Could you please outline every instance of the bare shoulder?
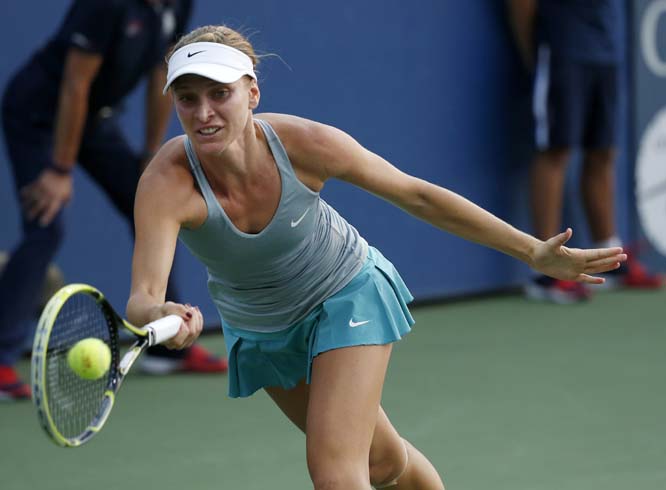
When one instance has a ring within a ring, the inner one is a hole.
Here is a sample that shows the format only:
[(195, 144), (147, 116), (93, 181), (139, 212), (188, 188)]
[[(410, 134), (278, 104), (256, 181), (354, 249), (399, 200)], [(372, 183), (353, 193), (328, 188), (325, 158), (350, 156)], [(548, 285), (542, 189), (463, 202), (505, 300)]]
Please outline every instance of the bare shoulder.
[(345, 150), (358, 145), (353, 138), (340, 129), (326, 124), (300, 117), (286, 114), (265, 113), (256, 115), (256, 118), (267, 121), (274, 129), (282, 142), (292, 163), (297, 171), (301, 170), (316, 176), (323, 182), (330, 176), (329, 167), (344, 156)]
[(162, 211), (177, 219), (179, 223), (184, 224), (196, 221), (197, 197), (201, 200), (194, 178), (190, 170), (189, 164), (184, 147), (184, 136), (177, 136), (166, 142), (150, 162), (140, 179), (137, 191), (137, 206), (145, 206), (152, 215)]
[(165, 190), (165, 187), (169, 187), (177, 183), (182, 179), (186, 179), (193, 180), (188, 167), (187, 159), (183, 144), (184, 136), (178, 136), (166, 142), (157, 153), (146, 168), (140, 179), (140, 185), (144, 191), (148, 191), (153, 188), (157, 188), (161, 192)]
[(337, 135), (344, 134), (341, 130), (329, 125), (308, 119), (288, 114), (269, 113), (257, 114), (256, 118), (267, 121), (277, 133), (286, 148), (291, 147), (295, 150), (303, 149), (316, 148)]

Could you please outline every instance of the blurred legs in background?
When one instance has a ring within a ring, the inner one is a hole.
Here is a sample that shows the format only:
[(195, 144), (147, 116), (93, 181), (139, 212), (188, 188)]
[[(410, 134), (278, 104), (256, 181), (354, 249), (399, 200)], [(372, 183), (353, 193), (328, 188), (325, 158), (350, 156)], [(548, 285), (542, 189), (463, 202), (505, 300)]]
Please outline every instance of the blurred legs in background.
[[(616, 157), (620, 80), (625, 40), (620, 26), (626, 21), (624, 8), (617, 2), (605, 1), (596, 3), (593, 9), (585, 2), (559, 2), (520, 0), (507, 0), (508, 13), (519, 54), (533, 79), (532, 105), (534, 120), (534, 143), (537, 153), (531, 167), (530, 188), (534, 235), (544, 240), (561, 232), (567, 167), (575, 150), (582, 150), (583, 160), (580, 187), (584, 209), (594, 248), (623, 246), (616, 228), (614, 180), (615, 176), (614, 166)], [(525, 285), (527, 298), (566, 304), (584, 301), (590, 297), (590, 290), (581, 283), (536, 276)], [(630, 258), (617, 270), (606, 274), (606, 286), (621, 286), (653, 289), (661, 286), (662, 279), (651, 274), (636, 260), (635, 251), (625, 248)]]
[[(580, 184), (583, 205), (594, 248), (623, 246), (616, 229), (615, 218), (614, 166), (616, 154), (617, 82), (618, 70), (615, 64), (590, 63), (551, 54), (542, 48), (537, 66), (534, 92), (535, 142), (539, 150), (532, 165), (530, 180), (534, 234), (541, 239), (546, 239), (562, 231), (562, 211), (564, 207), (564, 193), (567, 169), (575, 148), (582, 148), (583, 163)], [(544, 276), (536, 276), (524, 287), (527, 298), (563, 304), (576, 303), (590, 299), (591, 289), (582, 283), (558, 280)], [(629, 260), (617, 270), (607, 274), (607, 287), (659, 288), (662, 279), (648, 273), (629, 250)]]

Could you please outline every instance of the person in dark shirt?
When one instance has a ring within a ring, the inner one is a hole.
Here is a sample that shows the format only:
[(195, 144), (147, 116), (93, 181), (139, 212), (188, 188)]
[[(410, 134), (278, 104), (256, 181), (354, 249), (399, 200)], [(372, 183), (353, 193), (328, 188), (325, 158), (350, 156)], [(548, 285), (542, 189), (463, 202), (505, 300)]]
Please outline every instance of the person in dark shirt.
[[(183, 32), (190, 16), (191, 0), (74, 0), (57, 32), (12, 78), (6, 87), (2, 101), (2, 119), (6, 145), (12, 167), (17, 194), (21, 200), (23, 235), (0, 277), (0, 399), (29, 398), (30, 388), (19, 379), (14, 369), (27, 333), (23, 326), (33, 313), (45, 272), (62, 240), (64, 229), (63, 208), (71, 198), (73, 185), (72, 170), (78, 162), (109, 197), (118, 211), (131, 223), (133, 212), (134, 196), (141, 171), (162, 143), (171, 113), (171, 100), (162, 95), (166, 69), (163, 56)], [(122, 100), (146, 77), (146, 124), (144, 148), (139, 154), (129, 146), (117, 122), (117, 113)], [(200, 346), (195, 346), (184, 353), (153, 351), (144, 367), (151, 372), (169, 372), (176, 369), (217, 372), (226, 370), (226, 360), (213, 357)], [(167, 297), (176, 296), (171, 287)]]
[[(531, 202), (535, 235), (542, 239), (550, 236), (560, 228), (566, 170), (574, 149), (582, 149), (584, 162), (580, 185), (585, 212), (595, 247), (609, 247), (622, 245), (615, 226), (614, 201), (614, 164), (617, 140), (618, 78), (622, 58), (621, 27), (624, 12), (619, 0), (510, 0), (508, 4), (517, 44), (526, 65), (534, 75), (533, 107), (535, 124), (535, 144), (537, 151), (531, 174)], [(573, 303), (588, 299), (591, 291), (583, 284), (537, 276), (525, 288), (527, 298), (562, 303)], [(618, 270), (608, 275), (607, 285), (647, 288), (658, 288), (662, 279), (647, 272), (632, 255)]]

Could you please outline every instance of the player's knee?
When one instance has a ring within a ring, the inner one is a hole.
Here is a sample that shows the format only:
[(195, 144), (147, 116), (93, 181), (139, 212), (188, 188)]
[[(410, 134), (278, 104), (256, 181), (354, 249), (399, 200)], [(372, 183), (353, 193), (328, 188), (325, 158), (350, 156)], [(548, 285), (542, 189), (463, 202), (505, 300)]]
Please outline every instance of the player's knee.
[(376, 488), (387, 488), (396, 485), (398, 480), (404, 473), (408, 465), (409, 461), (407, 446), (404, 440), (400, 440), (400, 442), (382, 452), (371, 459), (369, 469), (371, 484)]
[(325, 477), (313, 477), (312, 480), (314, 490), (347, 490), (351, 488), (362, 488), (367, 485), (367, 481), (350, 475), (340, 474), (335, 475), (328, 475)]
[(346, 490), (352, 488), (361, 488), (367, 485), (368, 479), (367, 473), (349, 466), (341, 465), (332, 465), (324, 467), (319, 467), (313, 471), (312, 467), (310, 470), (310, 476), (313, 484), (314, 490)]
[(309, 473), (315, 490), (339, 490), (353, 488), (361, 488), (368, 483), (367, 464), (367, 459), (364, 461), (354, 461), (343, 455), (338, 453), (329, 453), (308, 448), (308, 455), (307, 460)]

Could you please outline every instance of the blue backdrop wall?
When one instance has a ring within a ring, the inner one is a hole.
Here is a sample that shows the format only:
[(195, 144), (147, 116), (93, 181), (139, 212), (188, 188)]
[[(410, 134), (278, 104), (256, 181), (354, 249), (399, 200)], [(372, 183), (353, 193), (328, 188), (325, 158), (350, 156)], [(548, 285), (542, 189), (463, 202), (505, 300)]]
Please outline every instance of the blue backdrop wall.
[[(363, 145), (387, 158), (403, 170), (459, 192), (523, 229), (529, 229), (526, 186), (531, 137), (529, 80), (519, 63), (500, 1), (380, 0), (327, 2), (258, 0), (252, 3), (196, 0), (191, 27), (221, 22), (246, 29), (259, 52), (275, 54), (261, 64), (262, 111), (288, 112), (338, 126), (356, 137)], [(322, 195), (398, 266), (418, 300), (465, 294), (517, 285), (530, 274), (525, 266), (498, 253), (450, 236), (410, 217), (386, 203), (345, 184), (332, 183)], [(77, 170), (75, 198), (67, 210), (68, 234), (56, 259), (69, 282), (89, 282), (104, 291), (121, 311), (127, 298), (131, 253), (130, 232), (85, 174)], [(49, 36), (63, 15), (69, 0), (53, 0), (39, 3), (6, 2), (0, 30), (0, 88), (5, 85), (10, 74)], [(18, 214), (4, 147), (0, 151), (0, 249), (10, 250), (19, 237)], [(204, 270), (181, 248), (177, 274), (188, 301), (200, 304), (209, 323), (217, 318), (206, 295)], [(131, 142), (140, 147), (142, 131), (141, 87), (128, 99), (124, 125)], [(619, 225), (623, 236), (630, 228), (625, 210), (629, 190), (624, 153), (619, 163), (618, 194)], [(566, 225), (575, 225), (577, 244), (587, 241), (573, 184), (567, 198)], [(174, 135), (180, 132), (175, 117), (169, 132)], [(575, 179), (578, 165), (572, 165), (571, 180)]]

